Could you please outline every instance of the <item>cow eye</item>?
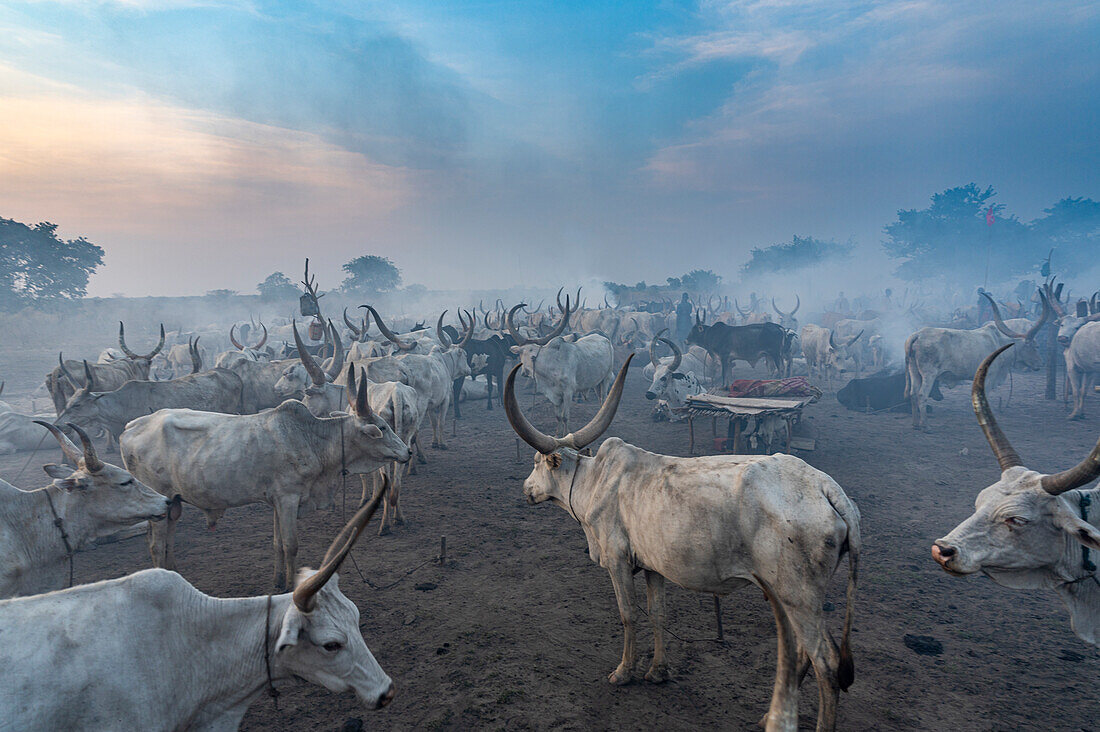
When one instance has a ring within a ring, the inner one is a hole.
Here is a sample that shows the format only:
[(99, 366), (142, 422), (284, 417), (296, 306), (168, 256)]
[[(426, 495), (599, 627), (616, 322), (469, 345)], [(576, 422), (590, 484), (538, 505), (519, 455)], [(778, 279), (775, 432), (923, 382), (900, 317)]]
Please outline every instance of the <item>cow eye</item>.
[(326, 651), (333, 652), (338, 651), (343, 648), (343, 644), (335, 641), (331, 641), (324, 644), (323, 647)]
[(134, 480), (132, 478), (125, 481), (120, 484), (122, 486), (127, 486), (132, 485), (134, 484)]
[(1029, 523), (1028, 519), (1022, 517), (1016, 516), (1011, 516), (1005, 519), (1005, 523), (1011, 526), (1023, 526)]

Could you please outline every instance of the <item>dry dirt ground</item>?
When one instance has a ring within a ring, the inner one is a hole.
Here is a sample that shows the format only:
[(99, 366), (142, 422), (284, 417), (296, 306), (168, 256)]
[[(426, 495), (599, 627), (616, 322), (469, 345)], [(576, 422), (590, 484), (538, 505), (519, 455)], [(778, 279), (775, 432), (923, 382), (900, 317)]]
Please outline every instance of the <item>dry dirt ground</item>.
[[(362, 609), (362, 634), (398, 688), (397, 700), (384, 711), (366, 712), (351, 698), (308, 685), (284, 692), (277, 711), (265, 697), (246, 716), (243, 729), (338, 730), (360, 718), (368, 729), (753, 729), (768, 706), (774, 671), (776, 631), (762, 593), (750, 588), (721, 600), (726, 642), (717, 643), (712, 598), (669, 587), (669, 656), (676, 678), (662, 687), (641, 682), (619, 689), (605, 682), (621, 653), (621, 630), (609, 577), (588, 558), (583, 533), (564, 511), (550, 505), (527, 506), (520, 491), (533, 454), (524, 444), (519, 450), (500, 408), (486, 413), (483, 404), (467, 404), (448, 451), (431, 450), (429, 464), (407, 482), (402, 498), (409, 523), (388, 537), (366, 534), (353, 554), (364, 576), (383, 590), (371, 589), (348, 562), (340, 576), (341, 589)], [(849, 730), (1086, 730), (1100, 728), (1096, 718), (1100, 654), (1073, 636), (1064, 610), (1052, 594), (1007, 590), (982, 577), (950, 578), (930, 560), (929, 545), (970, 513), (977, 491), (997, 478), (997, 468), (969, 409), (966, 385), (949, 392), (931, 416), (932, 434), (915, 433), (908, 415), (848, 413), (830, 395), (807, 409), (805, 424), (817, 440), (817, 450), (800, 456), (834, 477), (862, 509), (864, 552), (853, 643), (857, 682), (840, 700), (839, 728)], [(272, 589), (271, 513), (265, 506), (230, 511), (211, 533), (199, 513), (186, 508), (176, 543), (180, 570), (198, 589), (216, 596), (260, 595)], [(1028, 465), (1043, 472), (1063, 469), (1084, 457), (1100, 433), (1100, 400), (1090, 398), (1092, 416), (1085, 423), (1067, 423), (1062, 403), (1043, 401), (1041, 375), (1015, 375), (1011, 402), (999, 411), (1003, 426)], [(652, 422), (640, 372), (634, 372), (610, 434), (657, 452), (685, 455), (688, 447), (687, 426)], [(75, 575), (81, 583), (118, 576), (150, 566), (143, 538), (79, 554)], [(17, 405), (49, 367), (51, 354), (12, 348), (0, 355), (0, 370)], [(341, 523), (338, 509), (303, 518), (300, 562), (317, 563)], [(26, 489), (46, 485), (40, 465), (58, 458), (52, 445), (40, 453), (0, 457), (0, 475)], [(816, 713), (816, 685), (808, 678), (802, 689), (802, 726), (812, 728)], [(833, 581), (830, 621), (838, 633), (843, 611), (843, 568)], [(929, 636), (943, 646), (939, 655), (919, 654), (906, 645), (905, 636)], [(405, 574), (438, 554), (440, 537), (446, 535), (449, 561), (444, 567), (431, 563)], [(528, 411), (544, 430), (553, 423), (545, 401)], [(645, 623), (639, 635), (643, 671), (652, 638)], [(574, 421), (588, 420), (597, 405), (583, 404), (574, 409)], [(644, 608), (644, 582), (637, 580), (636, 599)], [(994, 406), (1008, 395), (1007, 385), (993, 394)], [(709, 424), (697, 432), (709, 439)]]

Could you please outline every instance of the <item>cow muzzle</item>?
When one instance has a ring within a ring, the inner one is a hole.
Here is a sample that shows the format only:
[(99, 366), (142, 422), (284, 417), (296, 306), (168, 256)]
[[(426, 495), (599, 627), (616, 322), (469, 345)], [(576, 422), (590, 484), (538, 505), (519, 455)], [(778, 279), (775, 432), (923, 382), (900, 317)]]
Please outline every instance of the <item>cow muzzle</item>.
[(386, 691), (381, 694), (376, 703), (376, 709), (380, 709), (383, 708), (392, 702), (396, 693), (395, 684), (391, 681)]
[(957, 560), (958, 554), (958, 549), (940, 541), (936, 541), (932, 547), (932, 558), (947, 572), (955, 576), (964, 576), (966, 573), (952, 567), (952, 563)]
[(651, 391), (647, 391), (645, 394), (645, 398), (648, 400), (653, 400), (657, 398), (657, 394)]

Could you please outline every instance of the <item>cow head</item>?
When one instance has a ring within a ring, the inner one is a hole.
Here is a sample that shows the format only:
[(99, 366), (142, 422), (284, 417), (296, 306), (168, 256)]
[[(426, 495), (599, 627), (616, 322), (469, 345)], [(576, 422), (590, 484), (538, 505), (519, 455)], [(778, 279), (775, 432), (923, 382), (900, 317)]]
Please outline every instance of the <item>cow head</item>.
[(303, 569), (299, 571), (291, 603), (281, 618), (271, 664), (279, 675), (288, 675), (304, 679), (338, 693), (352, 691), (364, 706), (371, 709), (383, 708), (395, 697), (394, 683), (380, 666), (365, 643), (359, 626), (360, 610), (339, 590), (336, 572), (371, 518), (389, 485), (383, 476), (382, 487), (355, 514), (331, 545), (319, 570)]
[(394, 432), (391, 426), (372, 410), (368, 397), (369, 383), (364, 370), (360, 369), (360, 380), (356, 385), (355, 364), (348, 366), (347, 384), (345, 392), (349, 408), (347, 414), (351, 419), (344, 429), (347, 448), (347, 469), (353, 473), (367, 473), (390, 461), (407, 463), (411, 456), (409, 448)]
[(983, 572), (999, 583), (1011, 587), (1040, 587), (1068, 583), (1088, 573), (1083, 568), (1079, 546), (1100, 550), (1100, 531), (1077, 516), (1079, 495), (1067, 493), (1083, 486), (1100, 476), (1100, 441), (1083, 462), (1069, 470), (1054, 475), (1044, 475), (1026, 468), (996, 422), (985, 395), (986, 374), (994, 359), (1013, 344), (1008, 344), (996, 350), (984, 360), (975, 375), (972, 390), (972, 403), (980, 425), (1000, 465), (1002, 473), (1000, 479), (980, 492), (975, 503), (975, 513), (944, 537), (934, 542), (932, 556), (948, 573), (960, 575)]
[(70, 423), (66, 425), (77, 434), (84, 448), (79, 450), (58, 427), (48, 422), (34, 420), (54, 435), (67, 459), (76, 466), (49, 464), (44, 466), (45, 472), (54, 479), (53, 486), (67, 492), (69, 499), (66, 512), (70, 523), (79, 525), (81, 521), (75, 517), (91, 519), (87, 526), (92, 528), (92, 534), (81, 538), (90, 541), (143, 521), (164, 519), (170, 508), (178, 511), (179, 503), (165, 498), (142, 483), (126, 470), (100, 460), (88, 435), (77, 425)]
[(1042, 365), (1042, 358), (1035, 340), (1035, 336), (1052, 314), (1052, 308), (1044, 291), (1040, 289), (1038, 290), (1042, 304), (1042, 314), (1039, 320), (1025, 333), (1019, 333), (1008, 328), (1001, 317), (997, 304), (987, 292), (980, 293), (988, 300), (993, 313), (995, 326), (1001, 333), (1010, 338), (1020, 341), (1020, 348), (1016, 355), (1017, 361), (1026, 368), (1033, 371), (1038, 370)]
[(706, 315), (705, 311), (697, 310), (695, 314), (695, 321), (686, 339), (686, 343), (706, 347), (706, 336), (709, 328), (705, 325)]
[(100, 424), (102, 416), (100, 406), (100, 401), (108, 392), (97, 392), (97, 384), (94, 373), (87, 361), (84, 361), (85, 381), (84, 385), (77, 389), (64, 408), (64, 415), (73, 422), (82, 425), (91, 426)]
[(580, 429), (560, 438), (551, 437), (537, 430), (522, 413), (514, 394), (515, 380), (521, 365), (513, 367), (506, 381), (504, 392), (504, 407), (510, 424), (517, 435), (536, 450), (533, 470), (524, 483), (524, 495), (530, 504), (551, 500), (573, 513), (568, 504), (568, 492), (582, 450), (601, 436), (610, 425), (618, 408), (630, 363), (634, 357), (632, 353), (625, 361), (600, 409), (590, 422)]
[[(650, 345), (650, 359), (655, 368), (652, 382), (645, 395), (648, 400), (664, 400), (673, 410), (685, 406), (687, 397), (704, 392), (694, 372), (680, 373), (679, 369), (682, 363), (682, 353), (675, 343), (663, 337), (658, 337)], [(673, 350), (672, 362), (661, 363), (656, 358), (654, 346), (659, 340)]]
[(292, 321), (292, 326), (299, 362), (286, 367), (274, 385), (274, 391), (281, 396), (289, 398), (303, 395), (310, 386), (321, 386), (332, 381), (339, 375), (344, 363), (344, 351), (341, 339), (331, 319), (328, 323), (329, 333), (334, 345), (334, 353), (327, 368), (322, 368), (306, 350), (305, 345), (296, 327), (296, 321)]
[(780, 318), (779, 324), (785, 329), (794, 331), (798, 329), (798, 322), (794, 315), (800, 307), (800, 298), (796, 293), (796, 305), (791, 311), (787, 312), (780, 310), (776, 304), (774, 297), (771, 300), (773, 308)]
[(149, 370), (152, 359), (156, 357), (163, 349), (166, 341), (166, 333), (163, 324), (160, 324), (159, 341), (156, 347), (150, 352), (144, 355), (140, 355), (130, 350), (125, 341), (124, 332), (124, 325), (121, 320), (120, 323), (118, 342), (119, 347), (126, 357), (133, 361), (139, 370), (141, 378), (148, 378)]

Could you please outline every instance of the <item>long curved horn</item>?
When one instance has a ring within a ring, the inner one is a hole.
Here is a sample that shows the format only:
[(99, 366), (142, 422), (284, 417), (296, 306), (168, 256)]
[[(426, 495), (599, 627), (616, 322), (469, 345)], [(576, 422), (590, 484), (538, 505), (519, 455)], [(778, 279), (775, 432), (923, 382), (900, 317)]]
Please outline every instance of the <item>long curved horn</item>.
[(543, 346), (547, 345), (552, 339), (561, 335), (568, 325), (569, 319), (572, 312), (570, 302), (569, 295), (566, 295), (566, 301), (564, 306), (563, 315), (558, 324), (548, 335), (533, 339), (524, 339), (515, 328), (513, 321), (514, 312), (522, 307), (526, 307), (526, 303), (522, 303), (513, 307), (506, 315), (506, 324), (509, 331), (516, 341), (517, 345), (524, 345), (533, 344)]
[(541, 432), (529, 422), (520, 409), (514, 393), (516, 376), (523, 364), (517, 364), (510, 372), (506, 380), (503, 397), (505, 412), (508, 420), (512, 428), (520, 438), (540, 453), (545, 455), (553, 453), (559, 446), (558, 441), (552, 437)]
[(1046, 295), (1039, 289), (1040, 299), (1042, 303), (1042, 313), (1039, 320), (1027, 332), (1024, 336), (1025, 341), (1032, 341), (1038, 332), (1051, 316), (1053, 311)]
[(664, 337), (658, 339), (672, 349), (674, 360), (670, 365), (668, 371), (670, 373), (675, 373), (682, 363), (682, 353), (674, 342)]
[(514, 325), (513, 318), (514, 312), (522, 308), (526, 307), (526, 303), (521, 302), (509, 310), (505, 319), (505, 324), (507, 329), (515, 341), (517, 345), (522, 346), (532, 342), (520, 335)]
[(199, 373), (202, 368), (202, 362), (201, 355), (198, 350), (198, 344), (200, 337), (195, 337), (193, 341), (189, 338), (189, 352), (192, 362), (193, 367), (192, 374)]
[(669, 330), (667, 327), (660, 330), (654, 337), (649, 346), (649, 355), (652, 365), (656, 368), (660, 365), (656, 354), (655, 348), (657, 341), (661, 339), (662, 335)]
[(380, 332), (389, 340), (397, 346), (401, 351), (411, 351), (416, 347), (416, 343), (406, 343), (398, 338), (385, 324), (376, 310), (370, 305), (361, 305), (360, 308), (365, 308), (370, 312), (379, 328)]
[(263, 347), (267, 343), (268, 337), (268, 332), (265, 325), (263, 324), (262, 319), (259, 323), (260, 328), (263, 330), (263, 334), (262, 338), (259, 343), (252, 347), (253, 350), (257, 350)]
[(328, 323), (333, 343), (334, 350), (331, 363), (325, 373), (327, 380), (334, 381), (342, 369), (345, 359), (345, 353), (342, 341), (331, 319), (329, 319)]
[(83, 457), (81, 450), (76, 447), (60, 428), (53, 424), (42, 420), (32, 420), (36, 423), (44, 427), (53, 435), (60, 445), (62, 452), (71, 463), (75, 466), (79, 466), (80, 461)]
[(337, 536), (326, 553), (322, 566), (317, 572), (304, 580), (293, 590), (292, 599), (299, 612), (308, 613), (313, 609), (313, 598), (331, 578), (336, 572), (373, 516), (389, 488), (389, 479), (383, 470), (381, 484), (368, 502), (364, 503)]
[(621, 398), (629, 366), (635, 354), (631, 353), (624, 362), (603, 404), (600, 409), (590, 422), (580, 429), (561, 439), (562, 443), (579, 450), (592, 443), (602, 435), (610, 425), (617, 411)]
[(849, 348), (864, 334), (865, 330), (861, 330), (857, 335), (853, 337), (845, 344), (844, 348)]
[(363, 331), (352, 323), (348, 317), (346, 306), (343, 310), (343, 319), (346, 326), (357, 341), (362, 337)]
[(1000, 332), (1009, 337), (1015, 339), (1021, 339), (1025, 338), (1025, 334), (1011, 331), (1005, 324), (1002, 319), (999, 308), (994, 300), (988, 293), (984, 291), (980, 294), (987, 299), (991, 306), (995, 325)]
[(1041, 485), (1044, 490), (1053, 495), (1057, 495), (1086, 485), (1100, 476), (1100, 440), (1083, 462), (1070, 469), (1056, 474), (1043, 476), (1041, 480)]
[(349, 411), (353, 411), (356, 407), (355, 396), (357, 393), (356, 386), (355, 363), (348, 364), (348, 373), (344, 393), (350, 409)]
[(746, 318), (750, 313), (751, 315), (751, 311), (745, 311), (741, 309), (738, 302), (736, 298), (734, 298), (734, 304), (737, 311), (742, 318)]
[(985, 391), (985, 382), (988, 370), (996, 357), (1015, 344), (1009, 343), (997, 349), (983, 360), (974, 377), (971, 393), (971, 401), (977, 420), (999, 463), (1002, 472), (1012, 467), (1021, 466), (1022, 461), (1000, 428), (990, 408)]
[(152, 360), (163, 349), (166, 338), (165, 331), (163, 323), (160, 324), (160, 333), (158, 345), (148, 354), (143, 356), (135, 353), (129, 349), (125, 342), (124, 333), (124, 325), (122, 321), (119, 321), (119, 334), (118, 341), (120, 348), (129, 358), (134, 360), (141, 359)]
[(787, 317), (787, 315), (780, 310), (776, 305), (774, 297), (771, 297), (771, 303), (776, 313), (782, 317)]
[(835, 341), (835, 332), (830, 329), (829, 340), (829, 344), (835, 351), (838, 347)]
[(231, 343), (237, 350), (242, 351), (244, 350), (244, 346), (236, 340), (235, 335), (235, 323), (231, 325), (229, 336)]
[(374, 414), (368, 399), (369, 393), (369, 385), (365, 370), (360, 367), (360, 379), (356, 393), (355, 412), (358, 417), (364, 420), (370, 421), (374, 421)]
[(87, 433), (79, 426), (70, 422), (65, 425), (75, 432), (82, 443), (83, 449), (83, 456), (85, 467), (89, 472), (96, 473), (103, 469), (104, 463), (99, 459), (93, 444)]
[(474, 318), (472, 313), (469, 313), (469, 325), (467, 327), (461, 317), (461, 311), (459, 311), (460, 318), (460, 322), (462, 322), (465, 329), (465, 333), (463, 337), (457, 345), (458, 348), (462, 348), (464, 349), (471, 339), (474, 333), (475, 323)]
[(446, 349), (450, 348), (452, 344), (449, 338), (447, 337), (442, 328), (444, 316), (449, 311), (445, 309), (439, 317), (436, 326), (436, 334), (438, 339), (441, 344)]
[[(300, 361), (306, 370), (315, 386), (322, 386), (327, 382), (326, 375), (322, 368), (317, 364), (312, 355), (307, 352), (305, 345), (296, 326), (296, 320), (292, 320), (292, 328), (295, 344)], [(353, 378), (353, 374), (349, 374), (349, 378)]]
[(557, 293), (556, 298), (557, 305), (559, 311), (564, 311), (564, 306), (562, 303), (561, 297), (564, 287), (560, 287)]
[(87, 361), (88, 360), (83, 360), (83, 366), (85, 373), (86, 380), (85, 383), (85, 389), (89, 392), (95, 392), (96, 390), (95, 377)]
[(796, 314), (800, 307), (800, 297), (796, 292), (796, 304), (795, 308), (789, 314), (792, 318)]
[(70, 383), (70, 384), (74, 390), (80, 389), (80, 384), (67, 369), (64, 363), (63, 357), (63, 353), (59, 351), (59, 363), (62, 374)]

